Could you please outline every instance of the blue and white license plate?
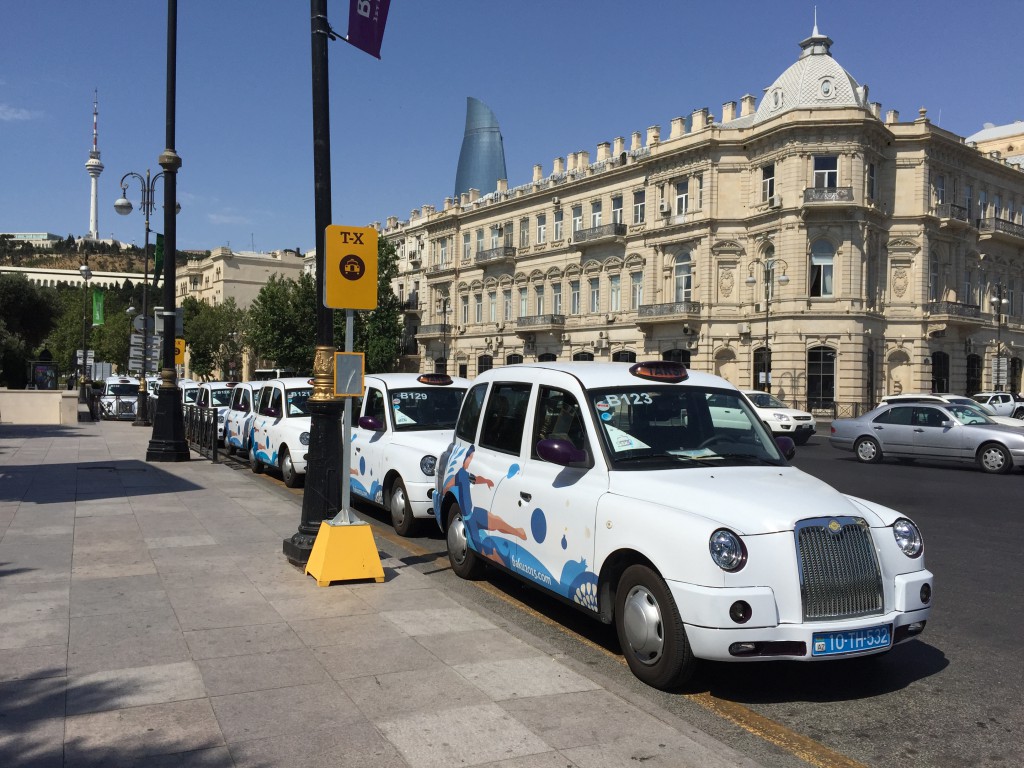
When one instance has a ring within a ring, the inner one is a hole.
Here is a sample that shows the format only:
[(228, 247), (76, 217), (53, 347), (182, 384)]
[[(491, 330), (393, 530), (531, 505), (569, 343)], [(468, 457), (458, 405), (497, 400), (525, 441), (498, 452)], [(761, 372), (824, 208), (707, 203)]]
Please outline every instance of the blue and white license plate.
[(812, 656), (824, 656), (855, 653), (891, 647), (892, 641), (891, 624), (878, 626), (846, 631), (814, 633), (812, 639)]

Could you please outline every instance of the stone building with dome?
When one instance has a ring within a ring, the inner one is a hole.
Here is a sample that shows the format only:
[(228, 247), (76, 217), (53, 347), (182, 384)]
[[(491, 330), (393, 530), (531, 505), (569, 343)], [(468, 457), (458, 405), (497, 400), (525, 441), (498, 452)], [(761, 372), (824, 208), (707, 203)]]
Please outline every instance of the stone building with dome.
[(781, 399), (826, 415), (849, 415), (873, 406), (885, 393), (929, 391), (970, 393), (995, 388), (1019, 391), (1024, 350), (1024, 180), (1021, 153), (992, 148), (989, 139), (1024, 150), (1024, 131), (965, 138), (933, 125), (923, 108), (909, 122), (882, 108), (831, 54), (833, 41), (815, 28), (796, 60), (763, 93), (723, 103), (719, 116), (705, 108), (642, 131), (557, 158), (548, 173), (536, 164), (530, 182), (510, 188), (505, 179), (413, 211), (408, 220), (390, 217), (380, 231), (398, 250), (401, 271), (393, 287), (406, 306), (406, 368), (473, 376), (489, 368), (522, 361), (671, 359), (723, 376), (739, 387), (769, 389)]

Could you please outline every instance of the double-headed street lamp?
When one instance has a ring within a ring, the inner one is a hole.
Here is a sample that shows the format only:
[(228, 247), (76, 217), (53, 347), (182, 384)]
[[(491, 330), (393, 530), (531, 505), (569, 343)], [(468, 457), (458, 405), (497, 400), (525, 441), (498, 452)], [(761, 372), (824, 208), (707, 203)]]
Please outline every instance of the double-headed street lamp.
[(83, 279), (83, 331), (82, 352), (80, 374), (80, 396), (79, 401), (83, 403), (89, 403), (88, 397), (86, 376), (87, 366), (87, 351), (88, 309), (88, 283), (93, 275), (87, 264), (83, 264), (79, 267), (79, 271)]
[(143, 344), (142, 377), (143, 385), (140, 389), (136, 418), (133, 426), (149, 426), (147, 402), (148, 393), (145, 381), (148, 371), (149, 341), (148, 334), (149, 321), (147, 308), (150, 225), (150, 218), (155, 205), (155, 182), (164, 176), (163, 171), (152, 177), (148, 168), (144, 177), (135, 172), (128, 172), (121, 179), (122, 196), (114, 204), (115, 211), (122, 216), (132, 213), (133, 205), (127, 198), (128, 178), (135, 178), (140, 182), (142, 191), (140, 205), (140, 210), (145, 218), (144, 261), (144, 277), (142, 299), (142, 308), (143, 326), (142, 330)]
[[(764, 391), (771, 392), (771, 354), (769, 344), (769, 309), (774, 287), (776, 281), (782, 286), (788, 284), (790, 278), (785, 274), (788, 264), (782, 259), (766, 253), (764, 257), (754, 258), (749, 268), (749, 274), (745, 281), (749, 285), (754, 286), (757, 282), (757, 278), (754, 273), (756, 268), (760, 266), (764, 290), (765, 327), (764, 340)], [(776, 277), (776, 270), (780, 270), (781, 274)]]
[(435, 364), (435, 373), (448, 373), (448, 355), (447, 351), (448, 343), (448, 324), (447, 319), (450, 306), (450, 301), (449, 297), (442, 298), (442, 345), (441, 356), (444, 368), (438, 371)]
[(1009, 299), (1004, 296), (1005, 288), (1001, 281), (994, 286), (995, 293), (991, 298), (991, 303), (994, 310), (997, 332), (997, 350), (994, 381), (994, 387), (996, 391), (1002, 391), (1004, 384), (1004, 373), (1003, 358), (1001, 340), (1001, 331), (1003, 310), (1010, 304)]

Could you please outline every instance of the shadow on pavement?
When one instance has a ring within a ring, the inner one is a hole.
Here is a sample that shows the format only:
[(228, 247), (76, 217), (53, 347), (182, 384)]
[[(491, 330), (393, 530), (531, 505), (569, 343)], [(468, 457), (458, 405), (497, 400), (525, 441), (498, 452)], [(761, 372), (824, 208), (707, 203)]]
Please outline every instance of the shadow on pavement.
[(78, 502), (202, 490), (200, 486), (169, 473), (152, 464), (137, 460), (106, 460), (108, 461), (35, 465), (9, 465), (0, 467), (0, 502), (13, 502), (43, 504)]

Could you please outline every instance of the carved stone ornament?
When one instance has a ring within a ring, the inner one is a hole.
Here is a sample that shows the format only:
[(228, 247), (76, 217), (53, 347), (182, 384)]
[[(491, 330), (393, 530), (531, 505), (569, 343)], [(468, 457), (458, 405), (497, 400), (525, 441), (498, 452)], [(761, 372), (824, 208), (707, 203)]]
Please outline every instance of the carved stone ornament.
[(730, 297), (735, 285), (735, 280), (733, 270), (729, 269), (723, 269), (720, 276), (719, 287), (720, 295), (725, 298)]
[(896, 297), (902, 298), (905, 294), (909, 284), (909, 277), (906, 269), (902, 267), (897, 267), (893, 273), (893, 291)]

